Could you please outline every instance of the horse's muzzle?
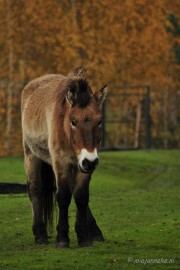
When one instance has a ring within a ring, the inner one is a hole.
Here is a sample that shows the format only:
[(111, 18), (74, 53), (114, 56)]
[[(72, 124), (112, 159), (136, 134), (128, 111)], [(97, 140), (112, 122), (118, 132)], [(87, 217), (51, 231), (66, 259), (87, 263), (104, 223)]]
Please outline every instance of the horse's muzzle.
[(94, 159), (96, 160), (91, 161), (86, 158), (85, 158), (79, 166), (79, 167), (81, 171), (81, 172), (86, 173), (92, 173), (95, 169), (99, 162), (99, 158)]

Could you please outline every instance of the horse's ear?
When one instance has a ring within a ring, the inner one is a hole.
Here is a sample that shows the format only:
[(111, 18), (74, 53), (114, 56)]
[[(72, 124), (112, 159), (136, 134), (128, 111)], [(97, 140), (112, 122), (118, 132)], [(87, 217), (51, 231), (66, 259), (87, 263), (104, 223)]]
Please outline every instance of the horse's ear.
[(70, 106), (71, 107), (73, 107), (75, 105), (77, 98), (76, 93), (72, 90), (74, 89), (69, 89), (66, 95), (66, 99)]
[(98, 103), (101, 108), (104, 101), (107, 94), (107, 85), (104, 85), (101, 89), (95, 92), (94, 97), (97, 102)]

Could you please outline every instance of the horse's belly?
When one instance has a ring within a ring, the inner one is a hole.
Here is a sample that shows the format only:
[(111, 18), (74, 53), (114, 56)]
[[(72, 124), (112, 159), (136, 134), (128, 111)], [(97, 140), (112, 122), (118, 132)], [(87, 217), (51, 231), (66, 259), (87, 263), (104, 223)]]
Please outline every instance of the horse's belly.
[(51, 164), (51, 160), (49, 151), (47, 141), (47, 139), (37, 139), (26, 137), (26, 139), (25, 140), (30, 149), (32, 153), (40, 159), (50, 164)]

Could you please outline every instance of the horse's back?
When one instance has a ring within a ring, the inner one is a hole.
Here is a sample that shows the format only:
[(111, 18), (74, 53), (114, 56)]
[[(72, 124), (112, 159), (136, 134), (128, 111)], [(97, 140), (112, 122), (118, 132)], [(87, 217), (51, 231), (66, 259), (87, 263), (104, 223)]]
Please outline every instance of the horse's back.
[(49, 74), (35, 79), (29, 82), (25, 87), (22, 92), (22, 111), (27, 101), (28, 103), (29, 98), (34, 99), (36, 99), (36, 101), (40, 100), (42, 101), (47, 98), (48, 99), (50, 98), (55, 90), (61, 82), (64, 78), (65, 80), (65, 76), (58, 74)]

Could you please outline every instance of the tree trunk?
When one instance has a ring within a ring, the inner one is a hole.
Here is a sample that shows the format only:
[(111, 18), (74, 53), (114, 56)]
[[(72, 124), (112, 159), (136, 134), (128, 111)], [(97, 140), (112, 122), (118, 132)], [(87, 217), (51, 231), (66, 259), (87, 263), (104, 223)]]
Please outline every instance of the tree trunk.
[(75, 30), (77, 26), (78, 25), (77, 21), (77, 17), (76, 4), (76, 0), (71, 0), (71, 4), (73, 13), (73, 26)]
[(164, 115), (163, 119), (164, 127), (164, 148), (167, 149), (168, 147), (168, 86), (166, 86), (164, 90)]
[(8, 48), (9, 52), (8, 57), (8, 64), (9, 68), (7, 92), (7, 105), (6, 124), (6, 132), (5, 151), (7, 156), (11, 154), (11, 141), (12, 121), (12, 90), (13, 84), (12, 86), (13, 72), (13, 58), (14, 58), (13, 54), (13, 49), (12, 30), (12, 25), (11, 6), (11, 2), (10, 0), (6, 0), (7, 10), (7, 15), (6, 20), (7, 18), (7, 26), (8, 44)]

